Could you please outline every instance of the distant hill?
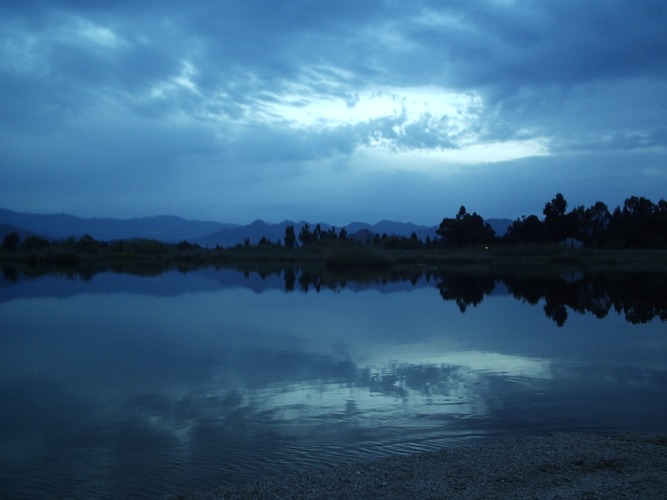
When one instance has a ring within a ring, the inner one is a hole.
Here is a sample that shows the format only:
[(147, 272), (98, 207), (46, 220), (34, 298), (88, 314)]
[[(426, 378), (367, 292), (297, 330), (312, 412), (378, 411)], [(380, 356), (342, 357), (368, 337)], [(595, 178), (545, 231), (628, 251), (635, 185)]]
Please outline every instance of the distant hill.
[(61, 239), (71, 236), (80, 237), (86, 233), (99, 240), (109, 240), (135, 238), (150, 238), (168, 242), (176, 242), (185, 239), (197, 238), (230, 225), (218, 222), (189, 220), (172, 216), (162, 216), (127, 219), (105, 218), (82, 218), (65, 214), (44, 214), (22, 213), (0, 208), (0, 224), (10, 225), (25, 231), (36, 233), (52, 239)]
[[(352, 235), (359, 234), (359, 239), (363, 241), (367, 240), (369, 236), (369, 231), (372, 235), (379, 234), (410, 236), (414, 232), (420, 240), (424, 241), (427, 236), (432, 239), (437, 236), (436, 231), (439, 226), (427, 226), (383, 220), (373, 225), (361, 222), (355, 222), (345, 226), (348, 234)], [(509, 219), (500, 219), (496, 218), (484, 220), (494, 229), (497, 236), (502, 236), (506, 233), (507, 229), (513, 222)]]
[(297, 234), (304, 223), (295, 223), (290, 221), (286, 221), (276, 224), (268, 223), (261, 220), (255, 220), (251, 224), (247, 225), (232, 226), (221, 228), (214, 232), (192, 240), (192, 242), (204, 246), (213, 247), (217, 245), (224, 247), (233, 246), (237, 244), (241, 244), (247, 239), (253, 244), (257, 243), (264, 237), (273, 242), (282, 241), (285, 234), (285, 227), (289, 225), (293, 225)]
[[(213, 247), (217, 245), (227, 247), (242, 243), (247, 239), (253, 244), (258, 243), (264, 236), (272, 242), (283, 241), (286, 226), (294, 226), (297, 236), (304, 224), (309, 224), (311, 231), (315, 229), (317, 223), (285, 221), (278, 223), (269, 223), (258, 219), (247, 225), (230, 224), (213, 221), (188, 220), (173, 216), (162, 216), (126, 219), (108, 218), (82, 218), (66, 214), (39, 214), (15, 212), (7, 209), (0, 209), (0, 238), (12, 232), (17, 232), (22, 239), (34, 234), (53, 239), (62, 239), (72, 236), (79, 237), (86, 234), (103, 241), (134, 238), (147, 238), (170, 242), (178, 242), (184, 240), (204, 246)], [(362, 222), (354, 222), (344, 226), (350, 237), (360, 232), (366, 237), (377, 234), (396, 235), (410, 237), (414, 232), (422, 242), (427, 236), (433, 239), (436, 235), (437, 226), (429, 226), (383, 220), (373, 224)], [(512, 221), (508, 219), (487, 219), (498, 235), (503, 235)], [(329, 231), (332, 225), (320, 222), (321, 231)], [(340, 232), (341, 227), (335, 227), (336, 233)]]
[(432, 240), (436, 235), (437, 226), (428, 226), (383, 220), (373, 225), (361, 222), (355, 222), (348, 225), (346, 229), (350, 235), (356, 234), (361, 230), (368, 230), (375, 234), (399, 235), (408, 237), (415, 233), (419, 239), (423, 241), (428, 235)]
[[(249, 225), (224, 228), (204, 237), (193, 241), (203, 246), (211, 246), (219, 245), (224, 247), (231, 246), (241, 243), (247, 238), (254, 244), (264, 237), (273, 242), (283, 241), (286, 227), (293, 226), (297, 235), (305, 224), (309, 225), (311, 231), (315, 229), (317, 223), (285, 221), (278, 223), (267, 223), (261, 220), (257, 220)], [(380, 235), (384, 233), (391, 235), (410, 236), (414, 231), (422, 241), (428, 234), (432, 239), (435, 235), (435, 226), (432, 227), (384, 220), (374, 224), (370, 224), (362, 222), (354, 222), (343, 226), (350, 237), (362, 231)], [(333, 226), (338, 234), (341, 228), (324, 223), (319, 223), (322, 231), (329, 231)]]

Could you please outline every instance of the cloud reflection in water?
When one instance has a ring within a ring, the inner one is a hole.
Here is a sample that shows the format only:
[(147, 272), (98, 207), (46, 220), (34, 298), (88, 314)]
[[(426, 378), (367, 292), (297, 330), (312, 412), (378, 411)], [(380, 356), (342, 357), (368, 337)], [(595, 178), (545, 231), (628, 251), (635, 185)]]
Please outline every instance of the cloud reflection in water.
[[(473, 292), (462, 295), (471, 304), (462, 315), (458, 301), (441, 299), (443, 278), (358, 286), (320, 287), (320, 293), (284, 293), (279, 286), (253, 290), (210, 281), (220, 277), (210, 271), (145, 278), (97, 275), (87, 282), (50, 279), (19, 282), (3, 290), (14, 295), (0, 304), (4, 333), (0, 340), (4, 359), (0, 367), (1, 487), (29, 496), (43, 490), (83, 496), (95, 493), (118, 497), (131, 491), (151, 496), (186, 489), (203, 489), (249, 479), (257, 474), (378, 457), (388, 453), (430, 449), (486, 435), (515, 434), (563, 429), (667, 430), (667, 339), (659, 321), (631, 323), (624, 314), (574, 314), (561, 326), (545, 320), (542, 308), (532, 305), (546, 295), (544, 281), (517, 281), (495, 279), (480, 285), (458, 278), (445, 282), (449, 295), (459, 288), (482, 291), (482, 301)], [(622, 304), (621, 284), (608, 277), (585, 278), (560, 285), (566, 298), (606, 280), (613, 285), (603, 293), (623, 309), (659, 311), (661, 298), (646, 296)]]

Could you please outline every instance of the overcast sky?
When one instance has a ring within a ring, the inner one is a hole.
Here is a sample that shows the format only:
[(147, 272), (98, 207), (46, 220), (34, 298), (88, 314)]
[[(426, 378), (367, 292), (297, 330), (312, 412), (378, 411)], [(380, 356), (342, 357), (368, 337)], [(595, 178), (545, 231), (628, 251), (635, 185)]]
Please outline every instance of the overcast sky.
[(667, 2), (660, 0), (499, 0), (405, 1), (339, 0), (67, 1), (34, 2), (26, 0), (0, 2), (0, 206), (20, 211), (70, 213), (81, 216), (133, 217), (166, 214), (228, 222), (303, 220), (341, 225), (358, 220), (373, 222), (384, 219), (430, 224), (455, 215), (461, 204), (487, 218), (539, 214), (556, 192), (562, 192), (571, 207), (603, 201), (612, 208), (633, 194), (657, 201), (667, 196)]

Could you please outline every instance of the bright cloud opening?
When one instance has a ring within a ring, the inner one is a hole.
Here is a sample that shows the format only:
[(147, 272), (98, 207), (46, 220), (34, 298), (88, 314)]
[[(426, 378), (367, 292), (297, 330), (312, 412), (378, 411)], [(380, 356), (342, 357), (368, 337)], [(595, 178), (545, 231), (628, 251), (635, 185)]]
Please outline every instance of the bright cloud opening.
[(325, 126), (361, 123), (384, 117), (399, 117), (404, 116), (407, 122), (414, 122), (427, 113), (433, 116), (447, 116), (464, 122), (477, 117), (482, 107), (482, 98), (476, 93), (459, 93), (447, 91), (433, 87), (423, 88), (387, 88), (355, 93), (347, 100), (322, 96), (305, 97), (296, 94), (279, 96), (281, 103), (272, 103), (266, 106), (266, 116), (286, 120), (297, 126), (305, 127), (312, 126)]
[(379, 170), (408, 171), (432, 173), (449, 173), (460, 170), (451, 168), (468, 165), (497, 163), (532, 157), (545, 156), (549, 155), (549, 140), (542, 138), (528, 140), (518, 140), (499, 142), (487, 142), (467, 145), (454, 149), (423, 149), (407, 151), (394, 151), (382, 148), (372, 147), (363, 147), (359, 148), (355, 164), (365, 170)]

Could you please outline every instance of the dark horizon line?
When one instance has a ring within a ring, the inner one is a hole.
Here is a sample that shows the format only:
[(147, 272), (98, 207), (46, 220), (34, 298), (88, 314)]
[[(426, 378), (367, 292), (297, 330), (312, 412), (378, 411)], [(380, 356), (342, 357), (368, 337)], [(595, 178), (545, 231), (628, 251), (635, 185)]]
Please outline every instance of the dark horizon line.
[[(188, 218), (183, 216), (171, 214), (165, 214), (141, 216), (124, 217), (110, 216), (83, 216), (65, 212), (42, 212), (20, 211), (4, 207), (0, 207), (0, 213), (4, 211), (19, 215), (40, 216), (59, 216), (70, 217), (82, 220), (93, 221), (131, 221), (166, 218), (172, 218), (181, 220), (187, 222), (192, 222), (211, 223), (242, 227), (251, 225), (260, 222), (269, 225), (279, 225), (287, 223), (296, 224), (307, 224), (312, 225), (323, 224), (333, 227), (346, 227), (355, 224), (365, 224), (370, 226), (374, 226), (383, 223), (408, 224), (425, 228), (439, 227), (440, 222), (429, 224), (419, 223), (407, 221), (388, 219), (381, 219), (375, 222), (370, 222), (362, 220), (354, 220), (345, 224), (339, 225), (323, 221), (311, 221), (303, 219), (297, 221), (290, 219), (284, 219), (278, 222), (273, 222), (260, 218), (256, 218), (247, 223), (223, 221), (214, 219)], [(516, 220), (509, 217), (490, 217), (483, 220), (513, 221)]]

